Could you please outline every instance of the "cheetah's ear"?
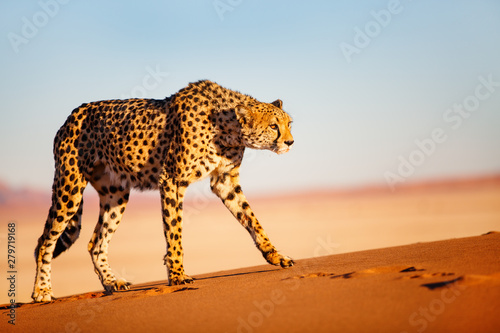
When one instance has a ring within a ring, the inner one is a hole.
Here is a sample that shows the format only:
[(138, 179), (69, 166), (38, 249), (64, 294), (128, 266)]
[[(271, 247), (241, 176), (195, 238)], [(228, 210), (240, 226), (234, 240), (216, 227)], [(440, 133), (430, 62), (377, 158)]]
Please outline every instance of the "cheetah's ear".
[(273, 102), (269, 104), (271, 104), (281, 109), (282, 109), (283, 102), (279, 99), (278, 99)]
[(251, 123), (252, 117), (253, 117), (252, 113), (253, 113), (251, 109), (243, 105), (237, 105), (235, 109), (235, 112), (236, 116), (240, 123), (244, 124)]

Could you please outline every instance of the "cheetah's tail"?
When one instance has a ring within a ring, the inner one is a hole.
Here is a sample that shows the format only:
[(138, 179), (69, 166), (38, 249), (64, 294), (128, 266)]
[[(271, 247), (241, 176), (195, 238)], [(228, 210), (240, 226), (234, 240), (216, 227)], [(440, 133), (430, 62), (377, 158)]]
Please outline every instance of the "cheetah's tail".
[(58, 239), (56, 245), (53, 255), (53, 258), (55, 258), (65, 251), (69, 249), (74, 242), (78, 239), (80, 233), (81, 227), (82, 212), (83, 204), (83, 199), (76, 214), (72, 218), (61, 235)]

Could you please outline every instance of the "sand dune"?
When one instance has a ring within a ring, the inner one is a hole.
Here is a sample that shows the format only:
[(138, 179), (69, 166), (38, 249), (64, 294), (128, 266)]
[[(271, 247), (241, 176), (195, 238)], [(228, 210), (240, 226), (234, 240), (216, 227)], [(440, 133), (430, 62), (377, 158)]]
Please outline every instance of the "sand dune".
[[(500, 230), (500, 177), (472, 180), (434, 183), (404, 187), (392, 192), (382, 189), (357, 190), (348, 192), (318, 191), (269, 197), (248, 196), (253, 209), (276, 247), (285, 254), (298, 259), (445, 239), (478, 235), (494, 230)], [(216, 198), (206, 185), (188, 190), (183, 234), (186, 272), (191, 275), (261, 265), (265, 263), (246, 232)], [(162, 229), (159, 198), (156, 193), (144, 194), (134, 192), (121, 224), (110, 245), (110, 264), (117, 275), (137, 284), (166, 279), (166, 271), (162, 259), (165, 253), (165, 242)], [(22, 198), (18, 196), (7, 205), (0, 204), (1, 227), (0, 241), (6, 241), (7, 222), (16, 221), (17, 290), (15, 298), (17, 302), (29, 302), (34, 279), (35, 266), (33, 252), (37, 239), (41, 234), (51, 198), (33, 194), (21, 202)], [(55, 296), (60, 297), (102, 289), (87, 251), (87, 244), (97, 220), (98, 205), (94, 190), (89, 187), (85, 194), (82, 232), (80, 238), (70, 250), (54, 260), (52, 280)], [(0, 305), (9, 302), (7, 280), (0, 278)], [(7, 255), (1, 255), (0, 267), (6, 267)]]
[[(59, 301), (46, 305), (24, 305), (16, 310), (16, 327), (20, 332), (30, 329), (75, 332), (119, 327), (125, 322), (153, 329), (168, 328), (184, 331), (304, 331), (407, 332), (455, 330), (464, 331), (500, 331), (492, 313), (498, 312), (499, 238), (497, 234), (467, 239), (433, 243), (426, 242), (480, 235), (492, 230), (500, 230), (500, 176), (479, 179), (411, 185), (400, 188), (393, 193), (381, 187), (351, 191), (317, 191), (268, 197), (248, 196), (250, 203), (274, 244), (282, 252), (298, 260), (297, 266), (285, 271), (265, 264), (247, 233), (205, 186), (188, 189), (183, 234), (186, 272), (197, 277), (196, 284), (185, 287), (168, 287), (164, 282), (166, 274), (162, 259), (165, 252), (165, 242), (162, 230), (158, 195), (133, 193), (122, 223), (110, 244), (110, 264), (117, 275), (135, 283), (132, 291), (105, 297), (86, 248), (97, 218), (98, 203), (93, 189), (86, 190), (81, 237), (70, 250), (54, 260), (52, 281), (55, 295)], [(7, 241), (7, 223), (16, 222), (16, 294), (14, 299), (7, 294), (11, 283), (5, 278), (0, 279), (0, 305), (11, 301), (30, 303), (35, 269), (33, 252), (37, 239), (42, 231), (49, 204), (47, 193), (25, 190), (10, 195), (8, 187), (0, 189), (1, 244)], [(7, 324), (9, 310), (4, 308), (0, 331), (13, 328)], [(7, 267), (7, 254), (2, 250), (0, 267)], [(391, 247), (415, 243), (419, 244), (396, 248)], [(374, 251), (355, 252), (380, 248)]]
[[(481, 236), (350, 253), (300, 260), (290, 269), (275, 268), (267, 265), (195, 276), (195, 283), (187, 286), (166, 286), (165, 281), (135, 285), (131, 291), (106, 295), (100, 291), (61, 298), (49, 304), (24, 304), (16, 309), (16, 331), (46, 331), (97, 332), (114, 331), (133, 332), (139, 329), (147, 331), (212, 332), (498, 332), (500, 328), (500, 233), (489, 233)], [(2, 331), (15, 331), (5, 320), (9, 309), (4, 307), (2, 311), (4, 319), (0, 325)]]

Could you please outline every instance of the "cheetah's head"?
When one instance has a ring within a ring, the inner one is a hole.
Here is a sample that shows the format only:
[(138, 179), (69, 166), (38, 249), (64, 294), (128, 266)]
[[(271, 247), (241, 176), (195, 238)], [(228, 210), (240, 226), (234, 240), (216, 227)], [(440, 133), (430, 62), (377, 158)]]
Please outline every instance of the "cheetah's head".
[(282, 100), (277, 100), (271, 103), (256, 103), (248, 105), (240, 105), (236, 107), (236, 115), (241, 125), (241, 130), (243, 142), (246, 147), (257, 149), (265, 149), (270, 150), (278, 154), (282, 154), (288, 152), (293, 145), (294, 141), (291, 131), (292, 118), (286, 112), (282, 110)]

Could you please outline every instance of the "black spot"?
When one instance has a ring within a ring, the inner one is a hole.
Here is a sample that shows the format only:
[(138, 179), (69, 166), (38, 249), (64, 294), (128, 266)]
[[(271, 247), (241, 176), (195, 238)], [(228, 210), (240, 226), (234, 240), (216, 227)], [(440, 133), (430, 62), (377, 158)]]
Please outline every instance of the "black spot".
[(233, 200), (235, 197), (233, 193), (229, 193), (227, 197), (226, 196), (226, 200)]

